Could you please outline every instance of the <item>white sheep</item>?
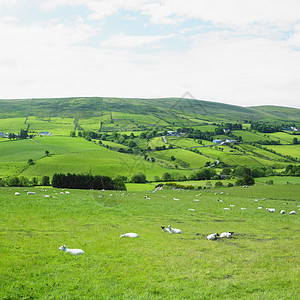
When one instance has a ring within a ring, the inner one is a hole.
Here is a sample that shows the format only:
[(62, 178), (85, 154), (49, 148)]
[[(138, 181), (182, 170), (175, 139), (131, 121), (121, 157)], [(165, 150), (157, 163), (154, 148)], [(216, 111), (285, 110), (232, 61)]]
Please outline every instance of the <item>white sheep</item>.
[(230, 207), (234, 207), (235, 205), (230, 204)]
[(15, 192), (16, 197), (17, 196), (20, 196), (20, 193), (19, 192)]
[(124, 237), (137, 238), (138, 236), (138, 234), (134, 233), (126, 233), (122, 235), (121, 234), (120, 238)]
[(70, 194), (70, 192), (68, 191), (66, 191), (65, 194)]
[(208, 241), (209, 240), (215, 240), (218, 238), (216, 237), (220, 235), (218, 233), (214, 233), (207, 236)]
[(179, 234), (181, 234), (183, 232), (179, 229), (175, 229), (171, 228), (171, 225), (168, 225), (168, 230), (169, 228), (170, 233)]
[(241, 207), (241, 210), (247, 210), (247, 208), (245, 208)]
[(259, 208), (258, 206), (258, 209), (262, 209), (263, 207), (264, 206), (260, 206)]
[(171, 233), (169, 229), (169, 228), (162, 226), (161, 227), (162, 231), (165, 232)]
[(33, 195), (37, 193), (34, 192), (27, 192), (27, 195)]
[(233, 232), (224, 232), (220, 234), (220, 238), (229, 238), (235, 233)]
[(230, 208), (224, 208), (224, 210), (230, 210)]
[(181, 199), (175, 198), (173, 198), (173, 200), (178, 201)]
[(285, 210), (281, 210), (280, 213), (281, 214), (285, 214)]
[(187, 209), (190, 211), (195, 211), (195, 209)]
[(289, 214), (290, 215), (296, 214), (296, 211), (290, 211)]
[(267, 208), (265, 209), (269, 212), (275, 213), (275, 208)]
[(65, 251), (63, 252), (66, 253), (70, 253), (72, 255), (79, 255), (84, 254), (84, 251), (81, 249), (69, 249), (64, 245), (60, 247), (59, 246), (59, 250)]

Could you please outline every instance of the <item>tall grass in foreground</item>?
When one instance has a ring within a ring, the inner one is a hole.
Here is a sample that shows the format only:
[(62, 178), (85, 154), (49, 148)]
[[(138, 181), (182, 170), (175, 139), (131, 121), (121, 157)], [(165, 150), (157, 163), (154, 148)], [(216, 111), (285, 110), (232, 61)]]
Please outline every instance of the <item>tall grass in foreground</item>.
[[(22, 188), (0, 188), (0, 299), (298, 299), (299, 283), (299, 214), (292, 216), (279, 214), (278, 209), (298, 210), (300, 185), (289, 186), (277, 187), (260, 187), (224, 189), (224, 195), (220, 195), (221, 190), (202, 191), (201, 197), (198, 191), (159, 191), (155, 193), (143, 191), (132, 193), (71, 190), (69, 195), (60, 195), (61, 190), (48, 189), (46, 192), (35, 188), (36, 195), (27, 195)], [(208, 241), (206, 235), (214, 232), (235, 231), (232, 239)], [(80, 257), (65, 255), (57, 248), (63, 244), (71, 248), (82, 248), (86, 253)], [(183, 231), (182, 235), (174, 235), (162, 232), (160, 226), (170, 225)], [(124, 232), (137, 232), (140, 238), (134, 239), (118, 238)], [(277, 212), (273, 214), (256, 208), (261, 205), (276, 208)], [(235, 205), (230, 211), (223, 210), (230, 204)], [(16, 191), (20, 192), (21, 196), (13, 196)], [(147, 194), (151, 199), (144, 199)], [(180, 198), (174, 202), (173, 197)], [(254, 202), (255, 196), (260, 200)], [(242, 206), (248, 210), (240, 210)], [(196, 211), (188, 211), (190, 207)]]

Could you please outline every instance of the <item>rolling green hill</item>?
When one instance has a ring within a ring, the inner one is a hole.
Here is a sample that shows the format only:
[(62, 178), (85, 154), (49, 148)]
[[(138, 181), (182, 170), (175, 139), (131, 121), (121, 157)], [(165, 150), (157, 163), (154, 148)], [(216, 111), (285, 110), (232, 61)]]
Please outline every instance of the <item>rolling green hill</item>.
[[(280, 124), (300, 126), (300, 109), (270, 106), (252, 107), (242, 107), (214, 102), (179, 98), (147, 99), (109, 98), (94, 97), (92, 98), (30, 99), (8, 100), (0, 100), (0, 132), (17, 134), (23, 129), (35, 137), (24, 140), (16, 140), (0, 137), (0, 178), (15, 175), (31, 177), (35, 176), (52, 175), (56, 172), (103, 174), (111, 176), (123, 175), (129, 177), (140, 171), (144, 172), (150, 181), (159, 178), (166, 172), (188, 176), (194, 171), (216, 160), (229, 167), (234, 167), (240, 165), (254, 167), (271, 167), (282, 168), (291, 163), (298, 164), (300, 156), (300, 144), (291, 145), (298, 136), (287, 132), (263, 133), (250, 129), (250, 122), (265, 122), (271, 124)], [(179, 128), (191, 128), (207, 135), (200, 138), (189, 137), (184, 134), (175, 136), (167, 136), (167, 131), (177, 130)], [(240, 147), (226, 145), (218, 146), (211, 141), (218, 138), (224, 140), (228, 138), (241, 139)], [(221, 130), (218, 135), (214, 131), (223, 127), (225, 123), (236, 123), (241, 125), (238, 130), (232, 130), (228, 136)], [(86, 136), (80, 138), (80, 133), (93, 132), (102, 136), (97, 138)], [(51, 137), (40, 137), (40, 131), (51, 132)], [(268, 145), (274, 143), (281, 144), (262, 149), (261, 145)], [(28, 160), (33, 160), (35, 164), (28, 164)], [(76, 137), (70, 137), (71, 131)], [(49, 151), (50, 155), (45, 155), (45, 151)], [(143, 131), (145, 137), (140, 137)]]
[[(0, 100), (1, 109), (0, 114), (0, 118), (10, 118), (35, 116), (39, 118), (43, 118), (56, 117), (88, 119), (92, 117), (99, 117), (103, 119), (109, 120), (113, 123), (116, 120), (131, 120), (138, 123), (169, 125), (176, 123), (181, 124), (187, 122), (197, 125), (201, 121), (244, 120), (259, 120), (294, 121), (299, 122), (300, 118), (300, 110), (295, 108), (277, 107), (272, 106), (252, 107), (243, 107), (208, 101), (179, 98), (145, 99), (87, 97), (85, 98), (68, 98), (46, 99), (30, 99), (8, 100)], [(109, 115), (108, 112), (115, 112)]]

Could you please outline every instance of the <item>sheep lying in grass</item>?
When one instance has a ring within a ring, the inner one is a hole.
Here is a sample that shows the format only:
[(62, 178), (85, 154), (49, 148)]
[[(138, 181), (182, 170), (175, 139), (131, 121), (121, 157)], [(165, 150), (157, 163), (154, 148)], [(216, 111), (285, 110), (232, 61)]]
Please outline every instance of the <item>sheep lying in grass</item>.
[(20, 193), (19, 192), (15, 192), (16, 197), (17, 196), (20, 196)]
[(138, 234), (134, 233), (126, 233), (122, 235), (121, 234), (120, 238), (124, 237), (137, 238), (138, 236)]
[(220, 235), (218, 233), (214, 233), (207, 236), (208, 241), (209, 240), (215, 240), (218, 238), (216, 237)]
[(280, 213), (281, 214), (285, 214), (285, 210), (281, 210)]
[(59, 250), (65, 251), (63, 252), (66, 253), (70, 253), (72, 255), (79, 255), (84, 254), (84, 251), (81, 249), (69, 249), (64, 245), (60, 247), (59, 246)]
[(162, 231), (165, 232), (171, 233), (169, 229), (169, 228), (162, 226), (161, 227)]
[(168, 225), (168, 230), (169, 228), (170, 233), (179, 234), (181, 234), (183, 232), (179, 229), (175, 229), (171, 228), (171, 225)]
[(296, 213), (296, 211), (290, 211), (289, 215), (297, 214)]
[(267, 208), (265, 209), (269, 212), (275, 213), (275, 209), (273, 208)]
[(220, 234), (220, 238), (229, 238), (235, 233), (233, 232), (224, 232)]

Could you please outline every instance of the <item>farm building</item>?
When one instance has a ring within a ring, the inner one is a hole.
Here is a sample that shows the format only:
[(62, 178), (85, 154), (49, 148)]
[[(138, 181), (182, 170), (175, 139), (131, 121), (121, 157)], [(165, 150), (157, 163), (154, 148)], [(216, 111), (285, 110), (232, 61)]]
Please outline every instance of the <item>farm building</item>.
[(0, 137), (8, 138), (7, 137), (9, 136), (3, 132), (0, 132)]
[(49, 132), (40, 132), (40, 135), (43, 136), (50, 136), (53, 135)]
[(215, 139), (214, 141), (213, 139), (213, 143), (220, 144), (223, 142), (223, 141), (219, 139)]

